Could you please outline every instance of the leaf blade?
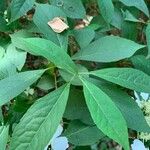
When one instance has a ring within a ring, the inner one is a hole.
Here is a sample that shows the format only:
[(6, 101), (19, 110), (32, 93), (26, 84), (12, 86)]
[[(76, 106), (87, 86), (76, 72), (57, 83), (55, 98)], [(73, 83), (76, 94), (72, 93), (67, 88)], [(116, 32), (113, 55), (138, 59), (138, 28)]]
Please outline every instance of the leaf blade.
[[(120, 144), (127, 150), (129, 150), (128, 136), (127, 132), (127, 128), (126, 123), (121, 113), (108, 96), (96, 86), (88, 81), (82, 79), (84, 90), (84, 91), (86, 102), (90, 112), (93, 119), (93, 120), (99, 129), (105, 134), (116, 141)], [(118, 122), (114, 121), (117, 119)], [(121, 135), (119, 134), (122, 133)]]
[[(13, 134), (13, 138), (10, 145), (10, 149), (12, 150), (16, 149), (29, 150), (43, 150), (46, 145), (52, 137), (60, 122), (65, 109), (69, 92), (70, 85), (68, 84), (67, 84), (63, 86), (45, 96), (32, 105), (27, 112), (23, 117), (20, 122), (16, 127)], [(46, 132), (47, 133), (48, 132), (49, 134), (42, 134)], [(24, 142), (20, 141), (21, 138)], [(41, 142), (39, 144), (38, 140), (39, 141)]]
[(82, 49), (78, 52), (72, 57), (75, 60), (85, 60), (89, 61), (104, 62), (110, 62), (117, 61), (122, 59), (131, 57), (136, 51), (146, 46), (140, 45), (132, 41), (122, 38), (115, 36), (107, 36), (102, 38), (101, 38), (88, 45), (88, 46)]
[(92, 75), (96, 76), (108, 81), (119, 85), (127, 88), (141, 92), (143, 92), (150, 93), (150, 88), (149, 90), (150, 82), (150, 77), (148, 75), (141, 71), (131, 68), (108, 68), (106, 69), (105, 69), (94, 71), (91, 72)]
[(38, 70), (34, 71), (28, 71), (16, 74), (12, 76), (6, 78), (0, 81), (0, 106), (1, 106), (9, 101), (13, 98), (20, 94), (22, 92), (28, 87), (36, 81), (45, 71), (46, 70)]

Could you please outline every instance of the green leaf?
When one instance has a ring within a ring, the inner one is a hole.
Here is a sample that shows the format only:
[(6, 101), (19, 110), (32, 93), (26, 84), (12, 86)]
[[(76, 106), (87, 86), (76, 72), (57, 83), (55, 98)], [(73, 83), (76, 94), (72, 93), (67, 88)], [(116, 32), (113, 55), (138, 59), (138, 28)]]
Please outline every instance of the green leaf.
[(119, 109), (121, 112), (127, 123), (128, 128), (135, 130), (139, 132), (150, 132), (150, 128), (146, 121), (144, 116), (143, 113), (140, 108), (134, 100), (126, 93), (120, 89), (115, 86), (111, 84), (99, 82), (101, 81), (94, 79), (90, 80), (90, 81), (97, 85), (101, 90), (107, 94)]
[(0, 0), (0, 15), (4, 16), (3, 15), (3, 14), (6, 8), (6, 0)]
[(12, 44), (10, 44), (7, 49), (5, 57), (6, 57), (5, 60), (6, 58), (9, 62), (10, 63), (16, 66), (16, 68), (20, 71), (24, 65), (26, 60), (26, 57), (27, 53), (23, 51), (16, 49), (16, 47)]
[(125, 16), (125, 20), (128, 21), (135, 22), (139, 22), (141, 21), (137, 19), (130, 11), (126, 10), (124, 14)]
[(81, 1), (82, 0), (62, 0), (64, 1), (56, 0), (50, 0), (52, 1), (52, 5), (54, 5), (62, 9), (67, 16), (67, 17), (74, 18), (84, 18), (86, 16), (86, 12), (84, 7)]
[(8, 136), (9, 126), (0, 126), (0, 145), (1, 149), (0, 147), (1, 150), (6, 150), (6, 146), (8, 141)]
[(147, 59), (145, 56), (141, 55), (135, 55), (137, 56), (133, 56), (131, 59), (132, 62), (135, 68), (142, 71), (150, 76), (150, 59)]
[(131, 57), (136, 51), (146, 46), (140, 45), (134, 42), (120, 37), (114, 36), (107, 36), (99, 39), (90, 44), (86, 47), (80, 50), (72, 57), (75, 60), (85, 60), (89, 61), (104, 62), (110, 62), (117, 61), (122, 59)]
[(86, 46), (94, 39), (95, 35), (95, 33), (93, 29), (89, 28), (82, 28), (84, 29), (74, 30), (73, 29), (73, 34), (80, 47), (82, 48)]
[(37, 85), (38, 88), (45, 90), (49, 90), (54, 88), (55, 87), (54, 78), (53, 78), (49, 75), (44, 75), (39, 81)]
[(104, 0), (98, 0), (98, 4), (101, 14), (105, 20), (107, 22), (111, 22), (112, 19), (114, 14), (114, 7), (112, 1), (113, 0), (106, 0), (108, 1)]
[(0, 31), (3, 32), (7, 31), (8, 29), (7, 23), (5, 19), (1, 16), (0, 17)]
[(123, 146), (125, 150), (129, 150), (128, 136), (127, 127), (126, 123), (120, 111), (119, 110), (112, 101), (109, 96), (108, 96), (100, 89), (96, 86), (90, 82), (84, 79), (82, 79), (83, 83), (85, 99), (93, 120), (99, 129), (105, 134)]
[(150, 23), (148, 23), (146, 30), (146, 37), (148, 49), (148, 58), (150, 55)]
[(76, 73), (77, 69), (75, 65), (67, 53), (62, 49), (58, 46), (52, 42), (48, 40), (39, 38), (13, 38), (12, 36), (12, 41), (15, 46), (21, 49), (25, 50), (30, 53), (35, 55), (42, 56), (46, 58), (50, 61), (54, 63), (57, 67), (65, 70), (71, 73)]
[(63, 135), (67, 137), (70, 143), (74, 144), (76, 146), (82, 146), (91, 145), (97, 142), (97, 141), (105, 136), (96, 126), (88, 126), (84, 124), (78, 120), (75, 120), (71, 122), (66, 130)]
[(15, 21), (16, 20), (24, 15), (26, 15), (24, 14), (28, 12), (26, 11), (28, 11), (33, 7), (35, 0), (12, 0), (11, 5), (10, 9), (11, 7), (11, 22)]
[(89, 73), (95, 76), (99, 77), (106, 80), (119, 85), (136, 91), (150, 93), (150, 76), (149, 76), (143, 72), (139, 70), (131, 68), (108, 68), (106, 69), (99, 70), (95, 71), (91, 71), (93, 72)]
[(68, 97), (69, 91), (69, 84), (68, 84), (61, 87), (45, 96), (41, 98), (37, 101), (31, 106), (23, 117), (20, 122), (15, 128), (12, 136), (12, 140), (10, 146), (10, 150), (18, 150), (16, 149), (25, 150), (43, 150), (50, 140), (55, 132), (62, 118), (64, 112)]
[(52, 27), (49, 27), (47, 23), (56, 17), (61, 17), (65, 20), (67, 19), (66, 16), (62, 10), (57, 7), (51, 5), (45, 4), (38, 4), (36, 8), (35, 14), (34, 15), (33, 20), (35, 24), (44, 35), (45, 37), (53, 42), (64, 49), (67, 50), (68, 40), (68, 34), (66, 32), (59, 34), (54, 32), (51, 28)]
[(118, 0), (121, 2), (125, 5), (131, 7), (135, 7), (145, 13), (145, 16), (146, 14), (148, 18), (149, 16), (149, 12), (147, 7), (144, 1), (145, 0)]
[(88, 109), (86, 103), (85, 104), (85, 99), (82, 91), (78, 89), (73, 88), (73, 89), (70, 90), (69, 96), (67, 104), (64, 115), (64, 119), (65, 118), (69, 120), (75, 120), (77, 119), (88, 125), (92, 125), (94, 124)]
[(45, 71), (46, 70), (37, 70), (35, 71), (28, 71), (20, 73), (18, 73), (12, 76), (6, 78), (2, 80), (0, 80), (0, 106), (1, 106), (9, 101), (20, 94), (22, 92), (28, 87), (36, 81)]

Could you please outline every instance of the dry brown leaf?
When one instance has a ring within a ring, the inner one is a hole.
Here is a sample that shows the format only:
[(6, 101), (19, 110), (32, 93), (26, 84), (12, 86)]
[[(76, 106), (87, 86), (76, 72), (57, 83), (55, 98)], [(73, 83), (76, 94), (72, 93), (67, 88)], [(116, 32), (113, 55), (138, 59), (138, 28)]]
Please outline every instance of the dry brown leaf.
[(52, 29), (53, 31), (57, 33), (61, 33), (65, 30), (69, 28), (69, 26), (62, 20), (63, 19), (59, 17), (55, 17), (54, 19), (48, 22), (48, 24)]
[(78, 23), (75, 27), (75, 29), (81, 29), (89, 25), (93, 18), (93, 16), (91, 16), (87, 15), (86, 18), (87, 19), (84, 19)]

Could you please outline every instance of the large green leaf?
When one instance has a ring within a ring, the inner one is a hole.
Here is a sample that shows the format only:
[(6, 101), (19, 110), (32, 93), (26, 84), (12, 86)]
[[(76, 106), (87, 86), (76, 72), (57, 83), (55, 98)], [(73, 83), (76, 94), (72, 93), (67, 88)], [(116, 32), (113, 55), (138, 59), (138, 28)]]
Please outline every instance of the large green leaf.
[(69, 125), (67, 129), (64, 133), (63, 135), (64, 135), (68, 138), (69, 142), (77, 146), (82, 146), (91, 145), (97, 142), (97, 141), (105, 136), (96, 126), (88, 126), (84, 124), (78, 120), (73, 120), (75, 121), (72, 121)]
[(145, 0), (118, 0), (121, 2), (125, 5), (130, 7), (134, 6), (132, 7), (135, 7), (145, 13), (145, 16), (146, 14), (149, 18), (149, 12), (147, 7), (144, 1)]
[(102, 38), (101, 38), (95, 41), (86, 47), (80, 50), (73, 56), (74, 61), (75, 60), (85, 60), (89, 61), (104, 62), (108, 62), (117, 61), (126, 58), (130, 57), (138, 50), (146, 46), (140, 45), (134, 42), (120, 37), (114, 36), (107, 36)]
[(129, 150), (128, 136), (127, 127), (126, 123), (120, 111), (119, 110), (112, 101), (109, 96), (108, 96), (101, 90), (96, 86), (90, 82), (84, 79), (82, 79), (83, 83), (85, 99), (93, 120), (99, 129), (105, 134), (123, 146), (125, 150)]
[(68, 41), (68, 36), (66, 32), (64, 33), (59, 34), (54, 32), (48, 25), (47, 23), (53, 19), (53, 18), (57, 17), (61, 17), (65, 19), (66, 21), (66, 16), (62, 10), (57, 7), (51, 5), (45, 4), (38, 4), (36, 8), (36, 9), (33, 19), (34, 22), (39, 29), (44, 35), (45, 37), (53, 42), (59, 46), (65, 49), (67, 49)]
[(37, 101), (31, 106), (23, 117), (20, 122), (15, 128), (12, 136), (12, 140), (10, 146), (10, 150), (38, 150), (43, 150), (46, 145), (50, 140), (55, 132), (62, 118), (64, 112), (68, 97), (69, 91), (69, 84), (67, 84), (63, 86), (45, 96)]
[(150, 128), (146, 121), (144, 116), (143, 113), (140, 108), (137, 104), (134, 99), (133, 99), (126, 93), (120, 89), (115, 86), (111, 84), (105, 83), (107, 82), (102, 82), (96, 79), (91, 79), (89, 80), (95, 84), (109, 96), (119, 109), (121, 112), (127, 123), (128, 128), (130, 128), (137, 131), (142, 132), (150, 132)]
[(62, 0), (64, 1), (56, 0), (51, 0), (53, 5), (54, 5), (62, 9), (67, 16), (67, 17), (74, 18), (84, 18), (86, 16), (86, 12), (84, 7), (81, 1), (82, 0)]
[(33, 7), (35, 0), (12, 0), (11, 5), (10, 9), (11, 7), (11, 22), (14, 21), (24, 15), (25, 15), (25, 13), (31, 9)]
[(114, 14), (114, 7), (112, 1), (113, 0), (106, 0), (108, 1), (104, 0), (98, 0), (98, 5), (100, 9), (100, 11), (103, 17), (107, 22), (111, 22), (112, 19)]
[(148, 49), (148, 54), (150, 57), (150, 23), (148, 23), (146, 30), (146, 37)]
[(18, 73), (12, 76), (6, 78), (2, 80), (0, 80), (0, 106), (1, 106), (6, 103), (10, 100), (17, 96), (32, 84), (46, 71), (44, 70), (38, 70), (34, 71), (28, 71), (20, 73)]
[(6, 146), (8, 141), (8, 136), (9, 126), (0, 126), (0, 149), (2, 150), (6, 150)]
[(54, 63), (57, 67), (65, 70), (71, 73), (75, 73), (77, 70), (76, 66), (75, 65), (67, 53), (62, 49), (58, 46), (52, 42), (48, 40), (39, 38), (13, 38), (12, 36), (12, 41), (15, 46), (21, 49), (26, 50), (26, 51), (35, 55), (37, 55), (42, 56), (46, 58), (50, 61)]
[(139, 70), (131, 68), (106, 68), (108, 69), (104, 69), (91, 72), (91, 74), (106, 80), (119, 85), (130, 89), (137, 90), (135, 91), (150, 93), (150, 76), (149, 76), (143, 72)]

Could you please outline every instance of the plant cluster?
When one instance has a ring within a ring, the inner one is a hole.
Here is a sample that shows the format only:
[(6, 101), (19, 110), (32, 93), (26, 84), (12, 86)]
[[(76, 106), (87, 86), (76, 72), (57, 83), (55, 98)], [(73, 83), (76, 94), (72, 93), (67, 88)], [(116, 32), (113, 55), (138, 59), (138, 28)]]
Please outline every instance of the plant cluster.
[[(150, 127), (146, 118), (147, 114), (143, 109), (150, 101), (143, 103), (143, 107), (139, 107), (136, 101), (135, 92), (140, 94), (141, 92), (150, 93), (150, 27), (149, 18), (150, 0), (143, 0), (0, 0), (0, 109), (0, 150), (43, 150), (52, 138), (57, 128), (62, 124), (64, 129), (62, 135), (68, 139), (70, 148), (78, 150), (89, 149), (91, 145), (96, 145), (96, 149), (101, 146), (101, 141), (111, 141), (111, 139), (117, 143), (116, 146), (120, 146), (125, 150), (129, 150), (134, 138), (140, 138), (145, 135), (149, 137)], [(150, 146), (148, 138), (145, 144)]]

